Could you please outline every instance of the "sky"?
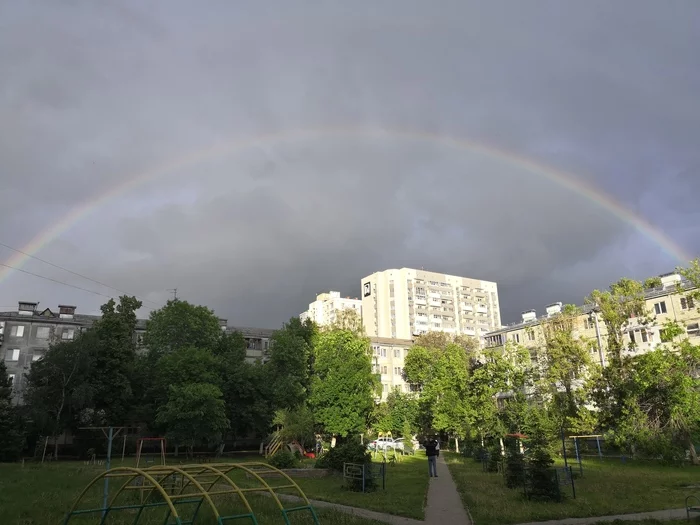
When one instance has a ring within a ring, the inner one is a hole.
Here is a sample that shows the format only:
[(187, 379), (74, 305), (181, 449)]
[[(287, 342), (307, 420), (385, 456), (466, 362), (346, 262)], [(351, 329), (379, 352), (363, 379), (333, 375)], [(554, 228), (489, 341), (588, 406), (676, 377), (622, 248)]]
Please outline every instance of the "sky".
[[(124, 291), (144, 299), (143, 315), (165, 303), (175, 287), (179, 298), (209, 306), (233, 325), (274, 328), (305, 310), (318, 292), (331, 289), (359, 298), (361, 277), (389, 268), (413, 267), (498, 282), (503, 322), (517, 321), (521, 312), (557, 301), (580, 304), (588, 293), (624, 276), (642, 278), (673, 270), (681, 261), (604, 207), (527, 166), (570, 174), (654, 225), (687, 254), (700, 256), (700, 61), (700, 4), (697, 0), (453, 1), (376, 0), (180, 1), (0, 0), (0, 243), (20, 249), (71, 213), (85, 211), (31, 254), (108, 286), (30, 259), (20, 268), (64, 284), (0, 268), (0, 308), (14, 307), (18, 300), (39, 301), (42, 308), (74, 303), (82, 313), (95, 312), (108, 297)], [(0, 261), (8, 263), (14, 252), (0, 246)]]

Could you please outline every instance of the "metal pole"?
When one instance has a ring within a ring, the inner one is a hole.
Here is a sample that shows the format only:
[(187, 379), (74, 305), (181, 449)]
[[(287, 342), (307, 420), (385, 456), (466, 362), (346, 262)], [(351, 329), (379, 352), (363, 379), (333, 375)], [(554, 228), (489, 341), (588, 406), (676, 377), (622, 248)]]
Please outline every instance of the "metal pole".
[(126, 432), (123, 437), (123, 445), (121, 461), (123, 463), (125, 455), (125, 451), (127, 435)]
[(566, 450), (565, 439), (563, 425), (561, 428), (561, 436), (563, 451), (563, 458), (565, 463), (565, 467), (568, 467), (568, 464)]
[(575, 450), (576, 456), (579, 466), (580, 473), (582, 476), (583, 472), (581, 458), (580, 456), (578, 443), (577, 439), (579, 438), (575, 437), (574, 438)]
[[(103, 504), (103, 513), (102, 511), (103, 522), (106, 515), (107, 509), (107, 503), (109, 488), (109, 479), (106, 475), (104, 479)], [(111, 458), (112, 442), (113, 438), (113, 427), (110, 426), (108, 436), (108, 446), (106, 464), (106, 470), (109, 471), (110, 470)]]
[(599, 436), (596, 436), (596, 440), (599, 457), (602, 461), (603, 458), (600, 443)]

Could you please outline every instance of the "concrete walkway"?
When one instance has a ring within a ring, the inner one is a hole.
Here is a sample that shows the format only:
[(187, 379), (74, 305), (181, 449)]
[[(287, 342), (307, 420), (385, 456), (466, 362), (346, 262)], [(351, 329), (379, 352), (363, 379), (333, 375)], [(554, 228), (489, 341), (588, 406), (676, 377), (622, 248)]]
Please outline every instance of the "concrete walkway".
[(443, 456), (439, 456), (437, 463), (437, 471), (438, 477), (434, 478), (430, 478), (430, 483), (428, 492), (427, 505), (425, 511), (425, 523), (429, 525), (455, 525), (459, 524), (472, 525), (472, 520), (468, 513), (464, 508), (459, 494)]
[(680, 508), (678, 509), (671, 509), (656, 511), (617, 515), (580, 518), (571, 518), (561, 519), (539, 522), (530, 522), (517, 525), (588, 525), (600, 522), (611, 522), (616, 520), (627, 521), (654, 519), (661, 521), (677, 520), (686, 518), (686, 508)]

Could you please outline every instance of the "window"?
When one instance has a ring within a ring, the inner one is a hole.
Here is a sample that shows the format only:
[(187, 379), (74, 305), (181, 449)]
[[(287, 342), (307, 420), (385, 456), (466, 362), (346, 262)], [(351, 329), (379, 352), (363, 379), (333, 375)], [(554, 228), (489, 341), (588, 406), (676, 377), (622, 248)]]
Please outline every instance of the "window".
[(388, 367), (385, 365), (384, 364), (381, 368), (382, 372), (380, 373), (384, 374), (387, 374), (388, 372)]
[(528, 340), (533, 341), (535, 340), (535, 335), (534, 331), (530, 330), (532, 331), (527, 332), (528, 334)]
[(386, 349), (381, 347), (380, 352), (381, 357), (386, 357)]
[(394, 375), (401, 375), (402, 373), (402, 368), (400, 367), (394, 367)]
[(589, 330), (589, 329), (593, 329), (595, 326), (594, 320), (587, 318), (585, 319), (584, 320), (584, 329)]
[(514, 333), (512, 337), (514, 342), (519, 343), (520, 341), (520, 335), (516, 333), (515, 335)]
[(695, 307), (693, 298), (691, 297), (683, 297), (680, 299), (681, 307), (684, 311), (685, 310), (691, 309)]
[(630, 339), (632, 343), (636, 343), (635, 336), (635, 335), (634, 331), (630, 331), (629, 334)]
[(687, 325), (687, 333), (689, 337), (695, 337), (700, 336), (700, 325), (699, 323), (695, 323), (693, 324)]
[(665, 301), (662, 301), (658, 303), (655, 303), (654, 307), (656, 315), (662, 314), (667, 312)]
[(10, 384), (9, 386), (11, 390), (12, 390), (15, 384), (15, 374), (9, 374), (8, 376)]
[(50, 328), (48, 327), (38, 327), (36, 333), (36, 338), (39, 339), (48, 339), (50, 334)]
[(43, 354), (39, 352), (35, 351), (32, 357), (32, 362), (37, 361), (43, 358)]
[(13, 326), (11, 330), (11, 334), (9, 335), (16, 337), (23, 337), (24, 331), (24, 325), (19, 325), (17, 326)]
[(646, 330), (641, 330), (641, 336), (642, 342), (646, 343), (647, 342), (649, 341), (648, 334)]
[(399, 349), (394, 349), (394, 357), (396, 358), (400, 358), (401, 356), (401, 350)]
[(19, 359), (20, 354), (20, 350), (18, 349), (8, 349), (6, 352), (6, 359), (9, 361), (18, 361)]

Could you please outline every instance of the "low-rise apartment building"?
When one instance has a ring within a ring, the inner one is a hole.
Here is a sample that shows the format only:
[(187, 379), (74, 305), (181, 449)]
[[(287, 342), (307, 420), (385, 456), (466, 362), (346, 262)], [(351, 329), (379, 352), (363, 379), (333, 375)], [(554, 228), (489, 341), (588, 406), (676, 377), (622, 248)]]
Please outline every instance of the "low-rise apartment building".
[[(654, 349), (662, 343), (661, 331), (665, 322), (674, 321), (685, 329), (685, 334), (693, 344), (700, 344), (700, 312), (696, 303), (684, 293), (692, 288), (691, 284), (683, 280), (678, 273), (660, 275), (662, 283), (660, 287), (645, 291), (645, 304), (647, 312), (654, 321), (645, 324), (638, 318), (631, 318), (625, 330), (624, 339), (627, 355), (640, 354)], [(529, 350), (533, 364), (541, 357), (545, 342), (544, 326), (546, 322), (562, 311), (562, 303), (554, 303), (546, 307), (544, 315), (538, 317), (535, 310), (522, 312), (522, 320), (486, 334), (485, 343), (486, 347), (499, 347), (509, 342), (523, 346)], [(578, 309), (580, 313), (574, 323), (573, 335), (588, 342), (592, 360), (603, 366), (608, 365), (607, 348), (607, 330), (599, 312), (591, 305), (584, 305)], [(683, 291), (679, 293), (678, 284)]]
[(385, 401), (389, 393), (396, 389), (405, 393), (412, 392), (411, 385), (404, 381), (403, 376), (403, 370), (406, 356), (413, 345), (413, 340), (407, 339), (396, 339), (376, 337), (370, 337), (372, 352), (372, 369), (375, 374), (379, 374), (382, 386), (381, 396), (381, 400)]
[[(0, 312), (0, 358), (4, 359), (8, 374), (12, 382), (15, 401), (20, 402), (25, 374), (29, 371), (32, 363), (42, 358), (53, 342), (72, 341), (82, 332), (91, 326), (101, 316), (78, 314), (75, 306), (59, 305), (54, 311), (50, 308), (38, 309), (38, 302), (19, 302), (17, 311)], [(252, 362), (259, 360), (265, 361), (274, 330), (228, 326), (226, 319), (219, 319), (222, 330), (241, 332), (246, 341), (246, 360)], [(143, 336), (146, 330), (147, 319), (138, 319), (134, 333), (134, 340), (138, 348), (143, 350)]]

